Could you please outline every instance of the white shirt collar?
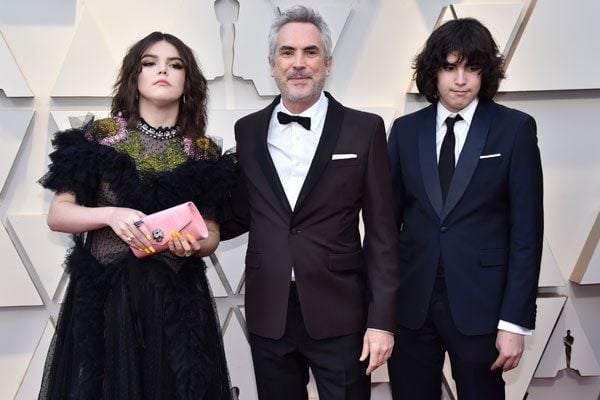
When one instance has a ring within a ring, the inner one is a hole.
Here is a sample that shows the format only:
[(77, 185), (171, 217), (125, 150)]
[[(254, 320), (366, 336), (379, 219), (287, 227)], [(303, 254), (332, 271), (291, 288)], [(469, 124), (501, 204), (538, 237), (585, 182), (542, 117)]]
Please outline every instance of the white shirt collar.
[(447, 110), (438, 100), (437, 107), (437, 115), (436, 119), (437, 129), (444, 125), (446, 118), (450, 117), (454, 117), (456, 114), (460, 114), (464, 121), (466, 122), (467, 126), (470, 126), (475, 112), (479, 101), (477, 96), (475, 99), (464, 108), (457, 113)]
[(310, 107), (301, 113), (297, 114), (290, 112), (285, 106), (281, 100), (276, 106), (273, 111), (273, 115), (275, 115), (280, 111), (284, 112), (291, 115), (297, 115), (311, 118), (311, 131), (314, 132), (316, 127), (320, 125), (319, 123), (321, 119), (325, 116), (327, 109), (328, 103), (328, 99), (322, 90), (320, 95), (319, 100)]

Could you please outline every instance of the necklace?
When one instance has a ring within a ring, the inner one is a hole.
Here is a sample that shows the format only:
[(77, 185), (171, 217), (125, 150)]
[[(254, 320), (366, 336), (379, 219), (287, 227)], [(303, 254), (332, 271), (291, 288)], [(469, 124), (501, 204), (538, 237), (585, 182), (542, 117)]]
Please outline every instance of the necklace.
[(155, 128), (149, 125), (144, 119), (140, 117), (139, 121), (137, 122), (136, 127), (141, 133), (155, 139), (160, 140), (167, 140), (171, 139), (175, 137), (179, 134), (180, 130), (179, 126), (169, 127), (162, 127)]

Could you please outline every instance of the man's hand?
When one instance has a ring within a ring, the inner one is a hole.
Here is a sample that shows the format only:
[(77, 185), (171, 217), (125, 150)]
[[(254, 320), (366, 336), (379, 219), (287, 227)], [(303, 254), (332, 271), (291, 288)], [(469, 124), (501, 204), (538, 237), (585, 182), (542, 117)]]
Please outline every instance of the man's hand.
[(490, 369), (493, 370), (502, 367), (505, 372), (517, 367), (518, 365), (524, 350), (524, 335), (522, 335), (502, 330), (499, 330), (497, 336), (496, 343), (496, 347), (499, 353), (498, 357), (492, 365)]
[(394, 337), (392, 333), (368, 329), (364, 335), (362, 352), (359, 360), (364, 362), (369, 356), (369, 364), (365, 373), (369, 375), (377, 368), (387, 361), (387, 360), (391, 355), (394, 344)]

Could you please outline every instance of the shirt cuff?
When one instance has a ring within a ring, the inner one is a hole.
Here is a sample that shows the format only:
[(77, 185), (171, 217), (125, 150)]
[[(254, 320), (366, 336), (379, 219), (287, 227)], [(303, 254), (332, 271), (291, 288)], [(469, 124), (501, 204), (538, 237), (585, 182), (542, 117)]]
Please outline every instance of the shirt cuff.
[(533, 334), (533, 330), (525, 328), (516, 324), (511, 323), (503, 320), (499, 320), (498, 326), (498, 330), (502, 330), (518, 334), (527, 336), (531, 336)]
[(394, 333), (389, 331), (380, 329), (372, 328), (367, 328), (367, 331), (381, 332), (386, 333), (393, 335), (394, 335)]

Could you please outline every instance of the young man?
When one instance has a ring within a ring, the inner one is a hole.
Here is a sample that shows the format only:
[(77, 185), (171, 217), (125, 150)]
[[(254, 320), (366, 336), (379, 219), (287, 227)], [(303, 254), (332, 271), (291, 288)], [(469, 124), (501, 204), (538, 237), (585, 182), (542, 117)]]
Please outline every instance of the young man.
[(432, 104), (421, 110), (395, 120), (388, 143), (391, 164), (397, 228), (399, 232), (401, 281), (398, 304), (398, 327), (394, 352), (388, 363), (394, 399), (440, 400), (444, 351), (448, 352), (460, 400), (504, 399), (504, 383), (501, 373), (517, 366), (523, 351), (525, 335), (531, 334), (535, 322), (536, 296), (543, 236), (542, 172), (534, 119), (525, 113), (499, 105), (492, 100), (503, 77), (502, 58), (489, 31), (477, 20), (467, 18), (447, 22), (433, 32), (415, 63), (417, 87)]
[[(281, 93), (269, 106), (238, 121), (235, 130), (241, 175), (238, 189), (233, 198), (235, 219), (221, 226), (221, 236), (225, 239), (250, 230), (246, 262), (245, 307), (259, 398), (263, 400), (306, 400), (309, 366), (315, 377), (321, 400), (369, 399), (370, 381), (368, 374), (387, 360), (393, 348), (397, 281), (397, 234), (393, 217), (391, 184), (383, 121), (378, 116), (346, 108), (322, 90), (331, 66), (331, 39), (329, 28), (319, 15), (309, 8), (298, 6), (285, 12), (273, 22), (270, 37), (270, 63), (273, 76)], [(361, 210), (365, 226), (365, 244), (363, 249), (359, 232), (359, 214)]]

